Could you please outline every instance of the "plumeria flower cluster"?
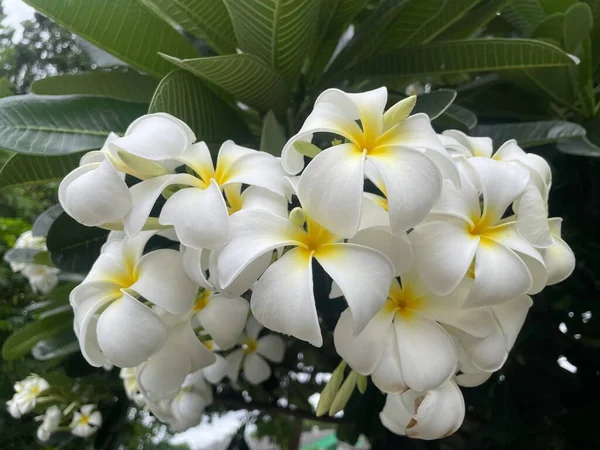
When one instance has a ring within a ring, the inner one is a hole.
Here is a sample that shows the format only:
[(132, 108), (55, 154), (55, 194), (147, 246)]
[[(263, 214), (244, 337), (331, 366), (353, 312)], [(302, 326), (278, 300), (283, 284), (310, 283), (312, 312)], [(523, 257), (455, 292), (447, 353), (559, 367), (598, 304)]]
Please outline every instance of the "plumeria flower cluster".
[(95, 404), (87, 404), (79, 406), (78, 402), (72, 402), (67, 405), (61, 396), (50, 393), (52, 389), (47, 380), (33, 373), (25, 379), (16, 383), (14, 387), (15, 393), (12, 399), (6, 403), (7, 409), (13, 418), (18, 419), (24, 415), (39, 409), (39, 405), (51, 403), (51, 406), (46, 407), (44, 414), (34, 417), (40, 424), (37, 430), (37, 438), (42, 442), (48, 441), (53, 433), (67, 431), (76, 437), (86, 438), (96, 433), (102, 424), (102, 415)]
[[(391, 432), (429, 440), (452, 434), (461, 425), (466, 407), (459, 387), (480, 385), (504, 364), (532, 304), (531, 296), (569, 276), (575, 265), (573, 253), (560, 236), (560, 219), (547, 217), (552, 172), (543, 158), (523, 151), (513, 139), (494, 152), (489, 138), (473, 138), (453, 129), (437, 135), (426, 114), (411, 114), (417, 98), (410, 96), (387, 109), (387, 90), (383, 88), (353, 95), (333, 88), (322, 93), (298, 133), (285, 144), (280, 158), (226, 141), (213, 162), (210, 150), (182, 121), (163, 113), (147, 115), (133, 122), (123, 137), (111, 135), (102, 150), (89, 153), (60, 186), (59, 197), (64, 210), (81, 223), (113, 230), (88, 276), (71, 294), (76, 330), (84, 356), (95, 367), (111, 363), (122, 368), (128, 395), (179, 430), (192, 425), (213, 398), (208, 383), (220, 383), (226, 376), (236, 385), (241, 369), (247, 382), (257, 385), (271, 377), (271, 365), (283, 361), (286, 343), (278, 334), (261, 333), (263, 328), (321, 346), (323, 339), (313, 283), (313, 264), (317, 261), (331, 281), (330, 297), (343, 297), (349, 308), (341, 313), (333, 334), (336, 351), (352, 371), (342, 385), (343, 368), (323, 393), (319, 411), (340, 411), (356, 386), (363, 392), (367, 377), (388, 397), (380, 419)], [(151, 243), (160, 238), (171, 243), (158, 248)]]
[[(19, 262), (8, 260), (9, 264), (13, 272), (19, 272), (27, 279), (33, 291), (40, 294), (49, 294), (59, 282), (59, 274), (60, 270), (56, 268), (29, 262)], [(29, 249), (39, 251), (47, 251), (46, 240), (43, 236), (33, 236), (32, 231), (28, 230), (19, 236), (13, 247), (15, 249)]]

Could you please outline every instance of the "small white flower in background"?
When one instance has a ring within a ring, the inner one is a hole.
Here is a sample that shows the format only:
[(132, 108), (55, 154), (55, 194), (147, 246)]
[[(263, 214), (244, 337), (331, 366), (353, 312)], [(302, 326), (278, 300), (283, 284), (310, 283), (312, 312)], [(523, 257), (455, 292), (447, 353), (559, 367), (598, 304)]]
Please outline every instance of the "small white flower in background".
[(79, 437), (86, 438), (96, 433), (102, 424), (102, 416), (96, 405), (92, 404), (83, 405), (78, 411), (74, 412), (73, 418), (70, 426), (72, 434)]
[(37, 436), (39, 440), (43, 442), (47, 441), (52, 433), (58, 430), (62, 416), (60, 409), (58, 406), (55, 405), (48, 408), (45, 413), (44, 416), (40, 416), (38, 420), (42, 420), (42, 424), (38, 427), (37, 432)]
[(203, 343), (206, 347), (214, 353), (216, 360), (213, 364), (202, 369), (203, 376), (209, 383), (213, 384), (217, 384), (221, 382), (227, 375), (228, 364), (225, 358), (221, 354), (215, 353), (222, 350), (211, 340), (204, 340)]
[(137, 384), (137, 372), (136, 368), (121, 368), (119, 376), (123, 380), (123, 384), (127, 397), (135, 403), (139, 407), (145, 406), (145, 399), (139, 388)]
[(380, 415), (380, 419), (383, 425), (395, 434), (427, 440), (441, 439), (455, 432), (462, 424), (465, 414), (465, 406), (462, 394), (460, 390), (453, 381), (449, 380), (436, 389), (423, 392), (411, 390), (401, 394), (387, 394), (385, 405)]
[[(8, 261), (13, 272), (20, 272), (23, 276), (27, 278), (32, 289), (35, 293), (39, 293), (45, 295), (51, 292), (58, 283), (60, 270), (56, 268), (32, 263)], [(13, 247), (15, 249), (30, 249), (42, 251), (47, 251), (46, 238), (42, 237), (33, 236), (32, 231), (28, 230), (20, 235)]]
[(310, 140), (315, 133), (332, 133), (345, 138), (347, 142), (327, 148), (316, 156), (305, 168), (298, 183), (298, 196), (302, 204), (311, 212), (314, 219), (333, 232), (344, 237), (351, 237), (358, 231), (363, 194), (364, 176), (370, 177), (375, 172), (383, 181), (383, 192), (388, 199), (391, 225), (394, 233), (401, 233), (418, 224), (427, 214), (441, 193), (442, 174), (459, 184), (457, 169), (433, 130), (427, 115), (421, 113), (409, 116), (416, 102), (416, 97), (410, 97), (399, 102), (383, 113), (387, 102), (387, 88), (381, 88), (357, 94), (348, 94), (337, 89), (326, 90), (317, 99), (313, 110), (298, 133), (289, 140), (282, 152), (283, 167), (289, 174), (297, 174), (304, 167), (303, 156), (293, 147), (296, 141)]
[[(220, 149), (215, 168), (208, 146), (203, 142), (192, 145), (180, 156), (175, 159), (181, 164), (185, 164), (195, 172), (195, 176), (185, 173), (161, 176), (137, 184), (130, 189), (134, 199), (134, 207), (125, 219), (125, 229), (129, 235), (134, 235), (140, 231), (148, 218), (154, 204), (163, 191), (171, 185), (181, 185), (188, 186), (170, 195), (163, 207), (158, 218), (160, 225), (172, 225), (181, 243), (189, 247), (215, 249), (219, 248), (228, 241), (230, 233), (229, 214), (241, 207), (240, 187), (242, 183), (264, 188), (280, 195), (284, 194), (284, 173), (279, 159), (269, 154), (237, 145), (232, 141), (225, 141)], [(221, 192), (223, 191), (229, 203), (229, 208)]]
[(7, 409), (13, 418), (17, 418), (32, 411), (34, 408), (41, 394), (50, 388), (49, 383), (43, 378), (36, 375), (31, 375), (19, 382), (15, 383), (14, 387), (15, 393), (12, 398), (12, 399), (7, 402)]
[(123, 233), (112, 233), (85, 280), (71, 292), (70, 301), (75, 311), (75, 329), (83, 354), (91, 365), (98, 367), (109, 362), (120, 367), (134, 367), (142, 363), (159, 350), (167, 340), (167, 329), (157, 314), (136, 297), (141, 296), (146, 300), (174, 314), (184, 314), (190, 311), (197, 293), (198, 285), (188, 278), (183, 268), (181, 253), (171, 249), (162, 249), (143, 254), (144, 248), (155, 232), (143, 232), (131, 239), (123, 239)]
[(254, 317), (250, 316), (246, 325), (245, 332), (241, 337), (239, 341), (241, 348), (235, 350), (228, 354), (225, 358), (228, 364), (227, 375), (233, 382), (237, 382), (239, 377), (240, 369), (243, 369), (244, 375), (250, 384), (257, 385), (267, 380), (271, 375), (272, 371), (267, 361), (278, 363), (282, 362), (285, 352), (285, 341), (280, 337), (273, 334), (269, 334), (259, 337), (262, 330), (263, 326), (258, 323)]
[(189, 428), (199, 424), (202, 418), (205, 408), (211, 404), (213, 400), (213, 395), (211, 387), (205, 381), (202, 374), (202, 370), (188, 375), (177, 393), (171, 396), (155, 401), (148, 401), (147, 405), (152, 413), (162, 421), (168, 423), (176, 431), (184, 431)]

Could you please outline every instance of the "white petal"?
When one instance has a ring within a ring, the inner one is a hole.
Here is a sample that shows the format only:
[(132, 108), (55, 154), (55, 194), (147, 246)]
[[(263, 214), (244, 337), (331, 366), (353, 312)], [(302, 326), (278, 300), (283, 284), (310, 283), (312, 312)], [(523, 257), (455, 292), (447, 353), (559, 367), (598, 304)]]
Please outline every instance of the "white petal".
[(248, 338), (256, 340), (264, 328), (262, 324), (258, 322), (254, 316), (249, 316), (246, 325), (245, 330), (245, 334)]
[(324, 269), (341, 289), (352, 313), (355, 335), (361, 332), (373, 317), (382, 307), (386, 301), (389, 289), (394, 273), (394, 268), (390, 260), (383, 254), (370, 248), (358, 245), (346, 243), (323, 245), (315, 253), (315, 257)]
[(483, 195), (483, 220), (489, 225), (494, 225), (502, 218), (507, 209), (523, 192), (529, 180), (529, 173), (524, 169), (514, 164), (496, 161), (484, 158), (473, 158), (468, 161), (477, 174), (481, 183), (481, 187)]
[(533, 303), (531, 297), (525, 295), (492, 307), (493, 312), (496, 317), (501, 328), (505, 339), (507, 352), (511, 350), (524, 323), (528, 312)]
[(465, 414), (465, 406), (463, 397), (460, 390), (453, 381), (449, 380), (437, 389), (425, 393), (423, 400), (420, 401), (412, 420), (406, 427), (406, 435), (410, 437), (428, 440), (439, 439), (450, 435), (456, 431), (462, 424)]
[(197, 314), (198, 319), (201, 325), (211, 336), (217, 345), (223, 350), (227, 350), (235, 345), (245, 325), (249, 310), (249, 305), (247, 301), (239, 297), (230, 297), (220, 294), (214, 294), (210, 298), (206, 307)]
[(387, 146), (392, 145), (398, 145), (415, 149), (425, 149), (436, 150), (443, 153), (445, 150), (432, 127), (428, 116), (422, 112), (409, 117), (386, 132), (380, 139), (381, 145)]
[(532, 286), (532, 277), (527, 267), (517, 254), (505, 246), (490, 239), (482, 238), (477, 249), (475, 260), (475, 275), (473, 287), (465, 302), (466, 307), (488, 306), (497, 304), (528, 292)]
[[(353, 325), (352, 316), (350, 310), (346, 309), (341, 315), (334, 330), (334, 342), (337, 353), (347, 362), (353, 370), (363, 375), (370, 375), (375, 369), (382, 358), (383, 346), (392, 330), (391, 323), (394, 316), (390, 312), (383, 310), (376, 314), (361, 333), (355, 337), (353, 335)], [(384, 359), (388, 357), (384, 352), (383, 354)]]
[(123, 219), (132, 207), (132, 195), (129, 189), (112, 165), (107, 158), (101, 164), (91, 164), (79, 167), (69, 174), (61, 183), (59, 190), (59, 199), (64, 210), (77, 221), (88, 226), (96, 226)]
[(446, 130), (441, 134), (452, 138), (466, 148), (470, 150), (471, 156), (489, 158), (492, 156), (493, 148), (493, 141), (488, 137), (474, 137), (468, 136), (462, 132), (457, 130)]
[(248, 355), (244, 361), (243, 368), (245, 377), (250, 384), (257, 385), (267, 380), (271, 375), (271, 369), (268, 363), (259, 355), (254, 353)]
[(268, 360), (273, 362), (278, 363), (282, 362), (285, 352), (285, 344), (284, 340), (280, 337), (276, 335), (271, 334), (261, 337), (257, 342), (257, 352)]
[(249, 264), (260, 256), (273, 250), (288, 245), (293, 245), (298, 242), (292, 236), (297, 235), (299, 228), (293, 225), (286, 219), (264, 210), (250, 209), (241, 211), (232, 215), (230, 220), (231, 230), (231, 238), (219, 254), (218, 265), (219, 285), (226, 289), (232, 282)]
[(413, 249), (416, 268), (429, 290), (437, 295), (447, 295), (454, 289), (465, 275), (470, 266), (478, 246), (479, 237), (469, 234), (467, 222), (456, 220), (436, 221), (417, 226), (409, 235)]
[(146, 222), (158, 198), (166, 187), (175, 184), (179, 184), (191, 186), (195, 186), (199, 183), (196, 178), (188, 174), (174, 174), (161, 176), (143, 181), (133, 186), (130, 190), (133, 200), (133, 207), (126, 216), (124, 220), (124, 227), (128, 236), (134, 236), (140, 231)]
[(219, 384), (226, 375), (227, 369), (227, 362), (225, 358), (220, 355), (216, 355), (216, 362), (213, 364), (203, 369), (203, 374), (207, 381), (213, 384)]
[(185, 271), (189, 278), (202, 287), (209, 290), (214, 291), (215, 287), (208, 280), (205, 273), (208, 267), (209, 250), (203, 249), (198, 249), (189, 247), (181, 246), (180, 250), (182, 255), (182, 262)]
[(138, 280), (130, 287), (151, 302), (174, 314), (183, 314), (191, 309), (199, 286), (187, 276), (184, 270), (181, 253), (171, 249), (161, 249), (149, 253), (143, 256), (137, 267)]
[(437, 388), (454, 374), (457, 364), (457, 357), (453, 340), (443, 328), (435, 322), (416, 313), (411, 313), (407, 318), (397, 314), (394, 321), (403, 376), (406, 383), (410, 388), (421, 392)]
[(109, 148), (118, 148), (134, 155), (153, 160), (166, 160), (180, 156), (195, 140), (195, 136), (192, 130), (182, 121), (166, 113), (156, 113), (143, 116), (131, 123), (126, 132), (124, 137), (118, 139), (109, 144)]
[(459, 386), (468, 387), (475, 387), (480, 385), (486, 382), (493, 374), (493, 372), (478, 371), (473, 373), (462, 373), (455, 376), (455, 381)]
[(178, 191), (169, 198), (161, 210), (159, 221), (161, 225), (173, 225), (180, 241), (189, 247), (214, 249), (222, 247), (227, 241), (230, 235), (229, 216), (225, 202), (218, 185), (213, 179), (210, 185), (204, 190), (196, 188), (186, 188)]
[(403, 99), (399, 101), (390, 107), (384, 114), (384, 130), (386, 131), (396, 125), (400, 122), (404, 120), (409, 116), (412, 111), (417, 100), (417, 97), (414, 95)]
[(566, 242), (560, 236), (560, 227), (561, 219), (553, 218), (549, 222), (553, 235), (554, 245), (546, 249), (541, 249), (541, 253), (549, 273), (547, 284), (552, 285), (558, 283), (570, 276), (574, 269), (576, 261), (573, 252)]
[[(230, 294), (238, 296), (251, 289), (260, 276), (264, 273), (271, 263), (272, 253), (268, 252), (254, 259), (226, 288), (219, 287), (219, 290)], [(218, 253), (214, 251), (211, 254), (211, 260), (210, 269), (211, 273), (210, 280), (211, 282), (215, 281), (215, 285), (218, 278), (218, 272), (217, 268), (218, 260)]]
[(176, 158), (178, 161), (191, 167), (200, 177), (205, 183), (208, 183), (210, 179), (215, 177), (215, 172), (211, 154), (209, 149), (205, 142), (199, 142), (188, 147), (180, 157)]
[(412, 409), (410, 412), (405, 405), (400, 394), (387, 394), (385, 404), (383, 409), (379, 415), (382, 425), (390, 431), (398, 435), (406, 435), (406, 427), (412, 419)]
[(552, 240), (548, 224), (548, 212), (545, 198), (537, 186), (529, 184), (524, 191), (518, 201), (515, 213), (517, 216), (517, 228), (521, 236), (534, 246), (539, 247), (548, 247), (552, 245)]
[(287, 217), (288, 213), (288, 203), (286, 197), (257, 186), (250, 186), (241, 194), (242, 205), (242, 209), (263, 209), (283, 217)]
[(389, 227), (389, 214), (387, 210), (387, 199), (378, 195), (367, 193), (363, 193), (362, 209), (359, 230), (362, 230), (373, 227)]
[(103, 353), (111, 363), (120, 367), (133, 367), (139, 365), (160, 349), (166, 340), (166, 331), (164, 325), (154, 312), (127, 293), (123, 291), (123, 297), (119, 300), (114, 301), (100, 316), (97, 327), (98, 342)]
[(405, 147), (389, 147), (387, 152), (383, 154), (367, 155), (367, 159), (375, 165), (384, 179), (392, 230), (396, 234), (403, 232), (422, 221), (440, 196), (442, 180), (439, 169), (423, 152)]
[(274, 331), (293, 336), (319, 347), (322, 345), (322, 340), (313, 292), (312, 267), (312, 254), (302, 249), (294, 249), (282, 255), (283, 257), (270, 266), (256, 284), (252, 293), (251, 304), (252, 313), (261, 324)]
[(479, 193), (466, 174), (461, 169), (461, 183), (460, 187), (455, 186), (451, 181), (444, 180), (440, 197), (432, 209), (431, 214), (437, 214), (458, 218), (470, 223), (479, 220), (481, 213), (479, 202)]
[(228, 354), (225, 358), (227, 363), (227, 375), (233, 383), (238, 381), (241, 365), (245, 355), (244, 351), (241, 349), (237, 349)]
[(398, 235), (393, 235), (388, 227), (375, 227), (359, 231), (349, 242), (371, 248), (380, 252), (387, 256), (394, 266), (394, 274), (399, 275), (409, 270), (413, 264), (413, 255), (410, 241), (405, 233)]
[(460, 345), (469, 356), (473, 365), (478, 369), (487, 372), (493, 372), (501, 368), (508, 356), (505, 339), (501, 329), (498, 323), (494, 320), (494, 326), (492, 332), (484, 338), (477, 338), (455, 329), (450, 329), (451, 333), (459, 339)]
[(402, 374), (401, 363), (400, 359), (395, 328), (391, 327), (385, 338), (383, 345), (383, 354), (371, 375), (372, 382), (381, 390), (387, 393), (401, 393), (407, 390), (408, 388)]
[(101, 350), (98, 341), (97, 332), (97, 327), (98, 319), (96, 313), (102, 308), (114, 300), (114, 297), (103, 295), (91, 297), (82, 303), (80, 308), (76, 312), (74, 326), (76, 334), (79, 340), (81, 350), (83, 355), (90, 365), (98, 368), (108, 362)]
[[(266, 153), (253, 150), (250, 153), (241, 157), (231, 164), (229, 168), (222, 175), (219, 179), (221, 183), (240, 183), (257, 186), (264, 188), (281, 195), (285, 194), (284, 179), (286, 174), (282, 168), (280, 159)], [(217, 169), (220, 170), (220, 165)]]
[(308, 165), (301, 176), (298, 187), (298, 197), (302, 206), (307, 212), (311, 218), (329, 230), (344, 237), (350, 237), (355, 234), (359, 226), (364, 178), (363, 170), (364, 158), (363, 153), (359, 152), (354, 144), (342, 144), (326, 149), (315, 157)]

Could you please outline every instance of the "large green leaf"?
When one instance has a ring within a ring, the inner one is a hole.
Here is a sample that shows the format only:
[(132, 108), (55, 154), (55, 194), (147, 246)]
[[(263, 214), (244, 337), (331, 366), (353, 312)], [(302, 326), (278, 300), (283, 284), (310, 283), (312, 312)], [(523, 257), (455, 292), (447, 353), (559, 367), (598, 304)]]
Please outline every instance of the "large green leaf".
[(590, 40), (592, 45), (592, 66), (595, 72), (600, 66), (600, 0), (584, 0), (590, 7), (592, 13), (594, 25), (590, 36)]
[(184, 58), (199, 54), (190, 43), (169, 25), (137, 0), (68, 0), (24, 0), (31, 6), (71, 31), (122, 60), (154, 76), (163, 76), (170, 70), (169, 65), (157, 54), (161, 52)]
[(470, 110), (459, 105), (452, 104), (440, 115), (434, 123), (434, 127), (437, 129), (459, 129), (465, 131), (473, 129), (477, 124), (477, 116)]
[(287, 138), (283, 127), (277, 120), (272, 111), (270, 111), (264, 116), (262, 131), (261, 135), (260, 150), (277, 156), (281, 156), (281, 152), (287, 141)]
[(235, 55), (200, 58), (184, 60), (169, 56), (163, 55), (170, 62), (192, 73), (231, 95), (235, 99), (261, 111), (267, 111), (281, 106), (287, 94), (286, 86), (282, 79), (276, 72), (255, 56), (248, 54), (239, 54)]
[(73, 320), (73, 312), (70, 310), (59, 314), (52, 315), (40, 320), (36, 320), (27, 324), (10, 335), (4, 343), (2, 349), (2, 357), (6, 360), (13, 360), (18, 359), (24, 356), (40, 341), (47, 339), (61, 331), (71, 328)]
[(353, 75), (374, 77), (381, 76), (392, 76), (415, 77), (470, 72), (492, 71), (514, 69), (540, 67), (554, 67), (572, 65), (576, 63), (567, 54), (557, 47), (544, 42), (525, 39), (476, 39), (478, 40), (451, 41), (428, 44), (423, 46), (401, 49), (389, 54), (376, 56), (356, 65), (352, 70)]
[(23, 95), (0, 99), (0, 147), (27, 154), (59, 155), (100, 148), (110, 132), (123, 133), (134, 119), (146, 113), (146, 108), (143, 104), (96, 97)]
[(184, 70), (175, 70), (164, 78), (157, 89), (150, 105), (149, 112), (166, 112), (175, 116), (187, 123), (194, 131), (198, 140), (219, 144), (228, 139), (237, 139), (247, 137), (250, 133), (247, 127), (237, 112), (209, 88), (204, 81)]
[(536, 122), (525, 122), (507, 123), (491, 125), (480, 125), (474, 128), (470, 134), (477, 136), (487, 136), (492, 138), (496, 147), (498, 147), (507, 140), (516, 139), (519, 145), (523, 148), (537, 146), (560, 141), (574, 137), (585, 136), (585, 129), (581, 126), (572, 122), (562, 121), (540, 121)]
[(514, 26), (519, 29), (528, 37), (533, 31), (545, 18), (546, 14), (538, 0), (511, 0), (511, 2), (502, 12), (502, 16)]
[(591, 8), (586, 3), (576, 3), (565, 12), (564, 17), (564, 41), (565, 49), (570, 52), (575, 53), (578, 47), (584, 39), (588, 38), (593, 26), (593, 17)]
[(24, 155), (26, 154), (13, 153), (9, 160), (0, 168), (0, 188), (11, 186), (19, 186), (39, 184), (56, 181), (60, 181), (66, 175), (78, 166), (82, 153), (53, 156)]
[(32, 235), (38, 237), (46, 237), (51, 226), (54, 221), (63, 213), (63, 207), (59, 204), (55, 204), (44, 211), (37, 217), (33, 225), (32, 230)]
[(438, 38), (438, 40), (446, 40), (461, 39), (470, 37), (485, 26), (496, 17), (499, 11), (508, 4), (510, 0), (490, 0), (482, 2), (473, 8), (462, 18), (446, 29)]
[(284, 79), (291, 83), (297, 78), (305, 59), (309, 55), (317, 35), (317, 27), (319, 16), (319, 0), (224, 0), (232, 20), (239, 47), (245, 52), (256, 55), (282, 75)]
[(55, 266), (65, 271), (75, 273), (86, 273), (91, 267), (100, 253), (101, 247), (105, 242), (109, 231), (94, 227), (87, 227), (80, 224), (63, 212), (54, 222), (48, 231), (47, 240), (47, 247), (51, 254), (51, 259)]
[(225, 5), (224, 0), (139, 0), (144, 4), (157, 13), (161, 17), (167, 18), (171, 21), (179, 25), (191, 34), (204, 40), (217, 52), (221, 54), (235, 53), (237, 45), (232, 23)]
[(68, 328), (45, 339), (38, 341), (34, 346), (31, 351), (34, 358), (38, 360), (43, 361), (59, 357), (63, 357), (76, 352), (80, 349), (79, 343), (72, 329)]
[(580, 136), (574, 138), (566, 139), (558, 143), (557, 147), (561, 152), (572, 155), (592, 157), (600, 158), (600, 147), (599, 147), (584, 136)]
[(104, 72), (94, 72), (71, 75), (61, 75), (53, 77), (48, 77), (34, 82), (31, 87), (32, 93), (43, 95), (86, 95), (103, 97), (143, 103), (149, 103), (159, 82), (154, 78), (129, 70), (125, 72), (118, 71)]
[[(429, 93), (417, 95), (417, 100), (414, 108), (411, 114), (422, 113), (427, 114), (432, 121), (443, 113), (452, 103), (456, 97), (456, 91), (449, 89), (440, 89)], [(394, 102), (400, 100), (400, 98), (392, 96), (391, 98)]]

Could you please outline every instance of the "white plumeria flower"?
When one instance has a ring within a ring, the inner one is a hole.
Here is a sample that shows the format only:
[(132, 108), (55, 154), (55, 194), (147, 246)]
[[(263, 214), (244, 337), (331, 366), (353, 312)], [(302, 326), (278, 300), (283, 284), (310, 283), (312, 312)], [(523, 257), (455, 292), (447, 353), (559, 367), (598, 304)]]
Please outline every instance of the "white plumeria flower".
[(54, 289), (58, 283), (60, 270), (54, 267), (49, 267), (44, 265), (32, 264), (26, 264), (21, 270), (21, 274), (26, 277), (33, 291), (33, 292), (45, 295), (49, 294)]
[(441, 136), (441, 140), (450, 153), (464, 158), (479, 157), (492, 158), (493, 160), (513, 163), (527, 170), (530, 175), (528, 184), (515, 205), (515, 211), (517, 219), (517, 228), (521, 236), (534, 246), (547, 248), (553, 244), (547, 222), (548, 210), (548, 196), (552, 179), (550, 166), (543, 158), (535, 154), (525, 152), (519, 147), (514, 139), (507, 141), (492, 155), (493, 148), (491, 139), (484, 137), (470, 137), (457, 130), (445, 130)]
[(449, 380), (436, 389), (421, 393), (411, 390), (401, 394), (387, 394), (385, 406), (380, 414), (380, 420), (386, 428), (396, 434), (426, 440), (441, 439), (454, 433), (462, 424), (465, 414), (465, 406), (463, 397), (460, 390), (453, 381)]
[(198, 371), (215, 363), (216, 357), (200, 340), (192, 327), (189, 315), (181, 316), (170, 314), (165, 311), (160, 311), (160, 317), (168, 327), (168, 337), (162, 348), (137, 368), (137, 383), (140, 390), (146, 399), (157, 399), (172, 395), (178, 392), (187, 375)]
[(568, 278), (574, 270), (576, 261), (572, 250), (566, 242), (561, 237), (561, 227), (562, 219), (558, 218), (552, 218), (547, 221), (553, 242), (552, 247), (540, 249), (540, 252), (548, 270), (548, 276), (547, 285), (554, 285)]
[(468, 372), (475, 372), (470, 367), (474, 367), (478, 371), (492, 373), (500, 369), (505, 362), (525, 321), (528, 312), (533, 303), (529, 296), (525, 295), (488, 308), (494, 317), (493, 326), (490, 333), (483, 337), (466, 333), (456, 327), (446, 327), (451, 334), (458, 338), (458, 344), (462, 349), (459, 355), (464, 351), (461, 366), (466, 366)]
[(144, 247), (155, 232), (143, 232), (131, 239), (116, 239), (123, 233), (112, 233), (83, 283), (71, 291), (70, 300), (75, 312), (75, 329), (83, 354), (91, 365), (99, 367), (109, 362), (120, 367), (134, 367), (142, 363), (161, 348), (167, 339), (167, 330), (160, 318), (152, 309), (142, 303), (136, 296), (141, 296), (146, 300), (174, 314), (184, 314), (189, 312), (194, 303), (198, 287), (185, 273), (180, 252), (170, 249), (162, 249), (143, 254)]
[(145, 401), (144, 397), (139, 388), (137, 384), (137, 368), (122, 368), (119, 375), (123, 382), (124, 387), (127, 397), (135, 403), (139, 407), (145, 406)]
[[(214, 353), (216, 360), (214, 363), (209, 366), (202, 369), (203, 376), (208, 382), (212, 384), (216, 384), (220, 383), (227, 374), (228, 366), (226, 359), (218, 353)], [(211, 340), (204, 340), (203, 342), (206, 347), (213, 352), (216, 352), (222, 350)]]
[[(42, 237), (33, 236), (32, 229), (24, 232), (18, 237), (13, 246), (13, 248), (18, 249), (31, 249), (43, 251), (47, 251), (46, 243), (46, 239)], [(19, 272), (25, 268), (28, 264), (23, 262), (19, 262), (9, 261), (9, 265), (13, 272)]]
[(352, 311), (356, 333), (360, 332), (385, 302), (388, 288), (394, 269), (388, 257), (376, 250), (360, 245), (343, 242), (341, 238), (311, 219), (310, 212), (297, 209), (292, 212), (292, 219), (282, 217), (265, 210), (249, 209), (241, 211), (231, 216), (231, 239), (219, 254), (218, 263), (219, 284), (226, 288), (254, 261), (266, 254), (271, 255), (274, 250), (289, 246), (293, 247), (269, 267), (254, 286), (251, 301), (252, 313), (259, 322), (271, 330), (294, 336), (317, 346), (322, 346), (322, 339), (313, 291), (312, 270), (312, 261), (314, 257), (341, 289)]
[(189, 247), (198, 248), (217, 249), (227, 242), (230, 234), (229, 209), (220, 190), (224, 190), (231, 207), (235, 210), (240, 199), (239, 187), (242, 183), (261, 187), (280, 194), (284, 194), (283, 173), (279, 159), (269, 154), (240, 146), (231, 141), (225, 141), (220, 149), (215, 170), (209, 150), (204, 142), (197, 143), (188, 148), (177, 160), (194, 171), (196, 176), (185, 173), (161, 176), (141, 182), (131, 188), (135, 205), (125, 219), (125, 229), (128, 235), (134, 235), (140, 231), (148, 218), (154, 204), (163, 191), (171, 185), (180, 185), (189, 186), (176, 192), (168, 198), (160, 213), (158, 221), (162, 225), (172, 225), (181, 243)]
[(386, 303), (358, 336), (352, 337), (352, 317), (349, 310), (343, 312), (334, 331), (334, 341), (337, 352), (359, 374), (370, 375), (376, 386), (388, 393), (402, 392), (410, 388), (420, 391), (434, 389), (454, 375), (457, 365), (457, 356), (453, 339), (437, 322), (451, 325), (479, 338), (483, 338), (492, 332), (493, 322), (490, 313), (483, 309), (462, 310), (462, 305), (471, 285), (470, 280), (466, 280), (450, 295), (443, 297), (436, 296), (429, 292), (415, 272), (410, 272), (401, 277), (401, 285), (396, 279), (392, 281)]
[(17, 418), (30, 412), (33, 410), (41, 394), (50, 388), (49, 383), (43, 378), (36, 375), (32, 375), (19, 382), (15, 383), (14, 387), (15, 393), (12, 398), (7, 404), (7, 408), (9, 412), (13, 417)]
[(149, 401), (148, 406), (151, 412), (160, 420), (167, 423), (176, 431), (180, 432), (199, 424), (202, 418), (205, 408), (211, 404), (213, 400), (213, 395), (211, 387), (205, 381), (200, 371), (188, 375), (177, 393), (169, 397), (161, 399), (157, 401)]
[(79, 410), (74, 413), (72, 421), (70, 425), (71, 431), (72, 434), (79, 437), (86, 438), (96, 433), (102, 424), (102, 415), (97, 409), (97, 405), (93, 404), (86, 405), (83, 405)]
[(364, 179), (364, 175), (375, 171), (383, 179), (390, 212), (391, 226), (395, 233), (400, 233), (418, 224), (427, 214), (439, 196), (442, 182), (442, 173), (458, 183), (458, 174), (450, 157), (438, 139), (430, 123), (428, 116), (424, 114), (409, 116), (417, 97), (410, 97), (399, 102), (384, 113), (387, 97), (387, 88), (382, 88), (358, 94), (348, 94), (336, 89), (325, 90), (316, 100), (313, 112), (307, 118), (298, 134), (291, 138), (282, 151), (282, 163), (287, 173), (296, 174), (303, 169), (303, 157), (294, 147), (294, 142), (311, 139), (313, 134), (321, 132), (333, 133), (346, 139), (347, 143), (332, 146), (318, 154), (308, 165), (302, 174), (298, 183), (298, 195), (302, 204), (313, 213), (313, 219), (342, 237), (352, 237), (359, 227)]
[(465, 305), (470, 307), (497, 304), (526, 293), (538, 293), (545, 286), (548, 274), (541, 255), (518, 234), (515, 221), (503, 216), (508, 207), (521, 195), (528, 183), (529, 175), (524, 169), (512, 164), (477, 157), (469, 159), (469, 163), (477, 177), (483, 199), (481, 208), (479, 191), (464, 175), (460, 190), (446, 181), (440, 200), (433, 208), (429, 220), (418, 226), (409, 234), (415, 257), (416, 268), (431, 291), (438, 295), (445, 295), (452, 291), (472, 267), (474, 283)]
[(257, 385), (264, 382), (270, 377), (272, 372), (267, 360), (276, 363), (280, 363), (283, 359), (285, 352), (285, 343), (281, 337), (273, 334), (268, 334), (258, 338), (263, 328), (254, 317), (250, 316), (245, 329), (245, 333), (240, 338), (240, 343), (242, 347), (231, 352), (225, 358), (228, 364), (227, 373), (232, 382), (237, 383), (240, 371), (243, 368), (244, 375), (250, 384)]
[(43, 416), (40, 417), (40, 420), (42, 420), (42, 424), (38, 427), (37, 432), (37, 436), (40, 441), (44, 442), (48, 440), (53, 432), (57, 431), (59, 427), (62, 418), (62, 414), (58, 406), (55, 405), (48, 408)]

